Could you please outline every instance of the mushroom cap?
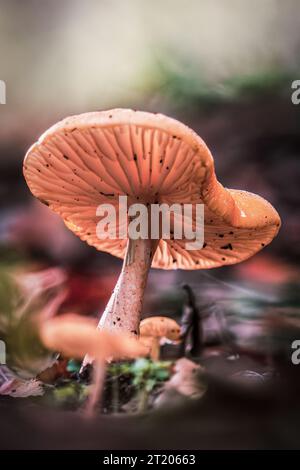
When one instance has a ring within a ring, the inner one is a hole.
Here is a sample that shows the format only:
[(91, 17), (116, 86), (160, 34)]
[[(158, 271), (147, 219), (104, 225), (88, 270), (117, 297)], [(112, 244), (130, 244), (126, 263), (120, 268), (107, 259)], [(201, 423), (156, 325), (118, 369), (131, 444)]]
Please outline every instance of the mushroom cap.
[(101, 360), (108, 358), (118, 359), (139, 357), (147, 354), (147, 349), (137, 340), (125, 334), (113, 333), (103, 329), (97, 329), (95, 321), (75, 314), (64, 314), (41, 323), (39, 330), (40, 337), (44, 345), (49, 349), (62, 352), (67, 357), (82, 359), (87, 354), (96, 359)]
[(154, 317), (149, 317), (141, 321), (140, 326), (140, 337), (149, 337), (166, 338), (171, 341), (178, 341), (180, 338), (180, 327), (176, 321), (168, 317), (160, 316), (152, 316)]
[(274, 208), (262, 198), (249, 192), (226, 189), (217, 181), (212, 155), (203, 140), (192, 130), (178, 121), (163, 115), (124, 109), (115, 109), (107, 111), (87, 113), (66, 118), (46, 131), (28, 151), (24, 161), (24, 175), (31, 192), (41, 201), (62, 217), (67, 227), (82, 239), (99, 250), (108, 252), (120, 258), (125, 256), (127, 239), (110, 239), (102, 240), (97, 237), (96, 229), (99, 218), (96, 214), (97, 207), (104, 203), (114, 204), (118, 214), (118, 196), (128, 195), (128, 205), (133, 203), (204, 204), (204, 247), (198, 250), (186, 250), (186, 239), (160, 239), (151, 267), (167, 269), (205, 269), (237, 263), (248, 258), (271, 242), (278, 232), (280, 225), (280, 217)]

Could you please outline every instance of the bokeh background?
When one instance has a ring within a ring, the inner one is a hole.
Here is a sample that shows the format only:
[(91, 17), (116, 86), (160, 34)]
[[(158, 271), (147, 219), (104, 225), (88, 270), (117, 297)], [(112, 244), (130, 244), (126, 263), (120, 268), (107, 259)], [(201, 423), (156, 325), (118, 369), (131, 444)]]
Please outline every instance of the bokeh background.
[(135, 0), (66, 0), (62, 2), (31, 0), (0, 0), (0, 79), (7, 83), (7, 105), (0, 105), (0, 253), (2, 264), (23, 271), (36, 271), (53, 266), (63, 268), (67, 277), (68, 295), (63, 308), (91, 314), (101, 311), (112, 289), (121, 266), (120, 261), (88, 247), (67, 230), (59, 219), (30, 195), (22, 175), (22, 160), (27, 149), (47, 127), (67, 115), (116, 107), (128, 107), (165, 113), (181, 120), (196, 130), (208, 144), (215, 158), (217, 174), (225, 186), (248, 190), (266, 197), (279, 211), (283, 224), (280, 234), (272, 244), (252, 259), (240, 265), (206, 272), (166, 272), (152, 270), (145, 301), (145, 313), (176, 313), (180, 308), (178, 287), (184, 280), (196, 288), (200, 295), (216, 298), (219, 285), (223, 294), (244, 292), (241, 288), (276, 295), (285, 284), (299, 283), (300, 231), (299, 207), (300, 155), (300, 106), (293, 105), (291, 99), (291, 82), (300, 78), (300, 9), (298, 0), (253, 0), (207, 0), (186, 2), (182, 0), (147, 1)]
[[(218, 178), (226, 187), (243, 189), (262, 195), (275, 206), (282, 218), (282, 228), (274, 242), (251, 259), (239, 265), (207, 271), (173, 271), (151, 270), (145, 298), (144, 315), (169, 315), (179, 320), (187, 298), (180, 286), (185, 283), (193, 288), (200, 313), (195, 320), (202, 332), (199, 361), (211, 377), (205, 397), (175, 410), (154, 413), (145, 420), (128, 416), (91, 422), (83, 421), (78, 413), (48, 410), (30, 401), (1, 396), (1, 447), (6, 448), (151, 448), (264, 448), (299, 447), (300, 408), (299, 403), (300, 383), (298, 369), (291, 362), (291, 341), (300, 337), (299, 205), (300, 201), (300, 105), (292, 104), (292, 82), (300, 78), (300, 2), (296, 0), (63, 0), (0, 0), (0, 80), (5, 81), (7, 89), (6, 105), (0, 104), (0, 335), (7, 343), (11, 369), (37, 376), (31, 350), (37, 345), (22, 323), (27, 311), (47, 315), (71, 311), (86, 315), (97, 315), (103, 311), (121, 268), (120, 260), (89, 247), (67, 230), (60, 219), (31, 196), (22, 174), (22, 161), (28, 148), (49, 126), (68, 115), (116, 107), (127, 107), (164, 113), (187, 123), (204, 139), (214, 155)], [(246, 383), (246, 388), (237, 390), (232, 384), (232, 377)], [(270, 386), (252, 394), (252, 383)], [(18, 290), (7, 277), (9, 272), (18, 283)], [(0, 367), (0, 387), (7, 382)], [(166, 358), (169, 346), (163, 346)]]

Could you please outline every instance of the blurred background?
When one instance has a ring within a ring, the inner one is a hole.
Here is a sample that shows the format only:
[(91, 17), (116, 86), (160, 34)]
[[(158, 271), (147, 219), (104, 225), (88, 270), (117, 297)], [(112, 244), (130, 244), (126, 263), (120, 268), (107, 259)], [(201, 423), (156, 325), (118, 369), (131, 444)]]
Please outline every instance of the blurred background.
[(243, 293), (243, 287), (277, 296), (285, 286), (299, 282), (300, 245), (298, 239), (300, 220), (298, 216), (300, 169), (300, 107), (291, 103), (292, 81), (300, 78), (300, 9), (298, 0), (253, 0), (197, 1), (169, 0), (148, 2), (137, 0), (66, 0), (62, 2), (30, 0), (0, 0), (0, 79), (5, 81), (7, 89), (6, 104), (0, 106), (0, 254), (2, 267), (10, 266), (20, 272), (37, 271), (51, 267), (62, 268), (67, 278), (67, 295), (63, 308), (95, 315), (106, 303), (121, 266), (120, 261), (87, 246), (66, 229), (60, 219), (31, 196), (22, 175), (22, 160), (28, 147), (53, 123), (69, 115), (115, 107), (130, 107), (168, 114), (191, 126), (206, 142), (214, 155), (218, 177), (224, 186), (247, 190), (264, 196), (274, 205), (282, 217), (283, 225), (279, 235), (272, 244), (252, 259), (240, 265), (204, 272), (165, 272), (152, 269), (145, 301), (145, 313), (171, 314), (181, 309), (179, 285), (184, 281), (196, 288), (199, 295), (217, 298), (218, 285), (222, 296)]
[[(205, 140), (214, 157), (218, 177), (224, 186), (251, 191), (264, 197), (274, 205), (283, 220), (280, 233), (270, 246), (242, 264), (208, 271), (171, 271), (151, 270), (145, 298), (144, 315), (167, 315), (179, 319), (190, 300), (201, 335), (199, 361), (213, 377), (204, 402), (198, 401), (178, 412), (154, 416), (133, 426), (131, 420), (106, 422), (102, 432), (100, 420), (94, 429), (77, 414), (41, 417), (41, 408), (28, 407), (28, 416), (21, 413), (20, 425), (14, 411), (5, 409), (6, 397), (1, 397), (0, 404), (3, 421), (1, 445), (7, 448), (40, 446), (75, 447), (144, 448), (146, 441), (155, 448), (272, 447), (299, 447), (299, 373), (291, 362), (291, 341), (300, 337), (299, 205), (300, 201), (300, 106), (292, 103), (292, 82), (300, 78), (300, 3), (296, 0), (151, 0), (66, 0), (62, 2), (46, 0), (0, 0), (0, 79), (6, 83), (6, 104), (0, 104), (0, 336), (6, 340), (10, 367), (34, 377), (38, 368), (27, 351), (37, 345), (22, 323), (28, 311), (47, 315), (70, 311), (94, 316), (103, 311), (121, 268), (120, 260), (89, 247), (67, 230), (60, 219), (31, 195), (22, 174), (22, 162), (27, 149), (49, 126), (68, 115), (117, 107), (126, 107), (165, 113), (188, 124)], [(252, 395), (250, 388), (238, 392), (217, 381), (233, 377), (248, 381), (270, 383), (269, 393)], [(188, 284), (196, 296), (195, 302), (188, 287), (181, 289), (182, 283)], [(18, 290), (7, 276), (8, 272), (18, 282)], [(10, 378), (0, 376), (0, 389)]]

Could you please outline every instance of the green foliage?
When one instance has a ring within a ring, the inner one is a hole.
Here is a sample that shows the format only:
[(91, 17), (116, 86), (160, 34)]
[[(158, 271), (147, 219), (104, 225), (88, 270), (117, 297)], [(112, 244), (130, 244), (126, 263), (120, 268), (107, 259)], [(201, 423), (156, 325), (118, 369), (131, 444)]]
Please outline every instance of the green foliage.
[(81, 366), (81, 362), (75, 359), (70, 359), (66, 368), (68, 372), (72, 374), (77, 373), (79, 373)]
[(168, 379), (170, 374), (170, 368), (171, 362), (163, 361), (156, 361), (154, 362), (149, 359), (141, 358), (135, 361), (132, 366), (132, 370), (134, 377), (133, 383), (137, 386), (146, 385), (150, 383), (154, 385), (158, 382), (164, 381)]
[(141, 392), (142, 400), (142, 404), (139, 409), (143, 409), (145, 406), (148, 394), (158, 385), (165, 381), (169, 378), (170, 374), (170, 370), (171, 362), (163, 361), (156, 361), (154, 362), (149, 359), (141, 358), (135, 361), (132, 365), (131, 369), (133, 376), (133, 385)]
[(50, 365), (53, 361), (53, 355), (46, 351), (39, 339), (37, 328), (37, 316), (40, 312), (37, 310), (35, 305), (26, 298), (18, 284), (5, 265), (0, 268), (0, 338), (6, 343), (7, 361), (7, 365), (21, 376), (26, 378), (35, 376)]
[(259, 70), (254, 74), (233, 76), (217, 82), (210, 82), (196, 70), (192, 63), (180, 60), (178, 56), (174, 63), (165, 56), (161, 56), (158, 60), (155, 67), (155, 73), (152, 74), (153, 79), (148, 78), (148, 94), (157, 93), (164, 97), (171, 106), (175, 106), (180, 109), (190, 110), (195, 109), (199, 110), (199, 105), (203, 108), (208, 108), (215, 105), (228, 102), (232, 102), (246, 98), (271, 93), (279, 94), (289, 92), (291, 82), (294, 78), (280, 69), (275, 67), (271, 69)]
[(160, 386), (164, 382), (170, 378), (172, 362), (166, 361), (152, 361), (151, 359), (139, 358), (132, 362), (118, 362), (110, 364), (108, 371), (114, 378), (119, 378), (123, 376), (131, 377), (131, 382), (136, 390), (136, 395), (135, 399), (137, 403), (137, 408), (140, 412), (147, 408), (149, 394), (154, 391), (155, 388)]
[(88, 396), (89, 390), (88, 386), (72, 381), (65, 381), (64, 383), (58, 386), (52, 390), (48, 396), (48, 402), (60, 407), (69, 408), (76, 408), (82, 404)]
[(131, 375), (133, 384), (138, 389), (145, 387), (149, 392), (158, 384), (168, 379), (170, 375), (170, 368), (172, 363), (168, 361), (153, 361), (149, 359), (144, 358), (140, 358), (131, 363), (127, 362), (119, 363), (112, 363), (109, 368), (109, 372), (113, 375)]

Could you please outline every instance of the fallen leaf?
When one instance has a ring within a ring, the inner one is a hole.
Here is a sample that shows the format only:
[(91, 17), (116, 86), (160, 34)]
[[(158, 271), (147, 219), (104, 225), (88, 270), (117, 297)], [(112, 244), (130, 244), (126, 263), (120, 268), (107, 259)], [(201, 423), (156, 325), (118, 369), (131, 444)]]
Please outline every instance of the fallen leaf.
[(184, 396), (191, 398), (199, 398), (204, 395), (206, 390), (206, 386), (202, 383), (199, 377), (199, 373), (204, 370), (202, 366), (186, 358), (182, 358), (176, 361), (174, 369), (174, 373), (169, 381), (164, 384), (163, 394), (167, 393), (170, 391), (175, 391)]
[(25, 398), (31, 396), (41, 396), (44, 394), (43, 383), (35, 379), (27, 380), (23, 380), (14, 375), (7, 367), (1, 367), (0, 374), (0, 395), (4, 395), (9, 396), (16, 398)]

